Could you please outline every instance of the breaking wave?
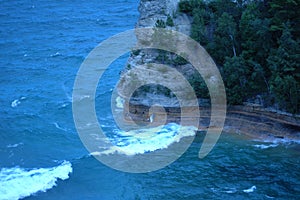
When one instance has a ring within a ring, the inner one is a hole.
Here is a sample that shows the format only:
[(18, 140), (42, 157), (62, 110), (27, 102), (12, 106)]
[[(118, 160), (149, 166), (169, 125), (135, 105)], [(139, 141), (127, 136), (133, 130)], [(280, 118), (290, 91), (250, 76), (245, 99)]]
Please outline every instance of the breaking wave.
[(70, 162), (65, 161), (60, 165), (55, 167), (49, 168), (27, 169), (17, 167), (11, 168), (5, 168), (1, 169), (0, 174), (0, 200), (9, 200), (20, 199), (31, 195), (38, 192), (44, 192), (50, 189), (55, 186), (58, 179), (65, 180), (69, 178), (69, 174), (72, 173), (72, 166)]

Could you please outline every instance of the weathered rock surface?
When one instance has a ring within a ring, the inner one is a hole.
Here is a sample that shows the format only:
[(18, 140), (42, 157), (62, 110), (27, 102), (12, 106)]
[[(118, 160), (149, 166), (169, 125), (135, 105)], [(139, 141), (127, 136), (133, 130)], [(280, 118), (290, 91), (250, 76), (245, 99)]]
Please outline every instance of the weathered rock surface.
[[(191, 18), (185, 14), (181, 13), (177, 11), (179, 0), (141, 0), (138, 8), (140, 15), (140, 17), (136, 25), (136, 28), (151, 27), (155, 27), (156, 20), (161, 20), (165, 22), (167, 21), (168, 16), (172, 18), (174, 23), (174, 27), (167, 27), (167, 29), (178, 31), (187, 35), (191, 34), (190, 33), (191, 25)], [(128, 60), (128, 64), (132, 67), (143, 64), (148, 63), (154, 62), (159, 53), (155, 50), (141, 50), (137, 55), (132, 54)]]
[[(295, 141), (300, 141), (300, 116), (293, 116), (288, 114), (278, 113), (273, 111), (269, 111), (263, 108), (256, 106), (228, 106), (225, 124), (223, 130), (226, 132), (244, 134), (254, 138), (265, 140), (270, 140), (285, 139)], [(141, 104), (131, 104), (128, 115), (135, 121), (140, 121), (149, 122), (149, 118), (151, 111), (149, 114), (149, 107)], [(183, 121), (189, 122), (188, 121), (195, 116), (181, 116), (181, 107), (165, 107), (164, 110), (167, 114), (167, 122), (173, 122), (180, 123)], [(211, 116), (209, 107), (204, 106), (200, 108), (199, 127), (197, 129), (205, 131), (209, 126)], [(164, 118), (164, 112), (156, 111), (154, 121), (158, 121)], [(187, 107), (184, 109), (196, 109), (192, 107)]]
[(137, 27), (153, 27), (155, 24), (157, 20), (162, 20), (166, 21), (168, 15), (172, 16), (176, 13), (178, 2), (181, 0), (141, 0), (138, 9), (140, 13), (140, 17), (138, 23), (137, 22)]
[[(300, 141), (300, 116), (295, 116), (285, 113), (276, 112), (268, 110), (259, 106), (252, 106), (247, 105), (243, 106), (234, 106), (228, 107), (224, 130), (226, 132), (234, 132), (251, 136), (256, 138), (267, 139), (290, 139)], [(181, 120), (188, 121), (196, 116), (181, 116), (181, 109), (195, 109), (192, 105), (185, 108), (180, 108), (178, 103), (172, 98), (161, 95), (152, 91), (145, 95), (130, 100), (129, 110), (125, 111), (125, 117), (131, 117), (134, 121), (147, 122), (151, 121), (149, 110), (150, 106), (158, 102), (165, 107), (150, 111), (155, 113), (154, 121), (165, 120), (166, 117), (168, 122), (181, 122)], [(172, 17), (175, 25), (174, 27), (167, 27), (167, 28), (179, 31), (189, 35), (191, 27), (191, 19), (186, 15), (180, 14), (176, 11), (179, 0), (141, 0), (139, 8), (140, 18), (137, 23), (137, 27), (153, 27), (157, 20), (167, 21), (168, 15)], [(121, 83), (118, 87), (119, 93), (128, 103), (130, 98), (128, 91), (128, 85), (137, 78), (138, 82), (147, 78), (147, 73), (152, 73), (150, 64), (154, 62), (158, 55), (157, 50), (142, 50), (137, 53), (131, 55), (128, 61), (127, 67), (124, 71)], [(200, 108), (199, 130), (206, 130), (210, 122), (210, 110), (209, 106), (203, 104)], [(183, 74), (190, 74), (194, 72), (190, 65), (173, 66), (178, 71)], [(137, 67), (141, 69), (140, 74), (135, 74), (125, 73)], [(161, 75), (169, 76), (168, 71), (161, 69)], [(173, 83), (176, 90), (181, 90), (176, 87), (176, 79)]]

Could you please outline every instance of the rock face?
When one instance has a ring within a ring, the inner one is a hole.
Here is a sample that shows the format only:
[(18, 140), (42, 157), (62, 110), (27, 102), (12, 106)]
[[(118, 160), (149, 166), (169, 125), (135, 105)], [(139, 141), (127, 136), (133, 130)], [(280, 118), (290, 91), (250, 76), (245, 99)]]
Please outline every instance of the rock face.
[[(225, 124), (223, 130), (225, 132), (241, 134), (247, 135), (253, 138), (264, 140), (266, 141), (283, 140), (300, 141), (300, 116), (294, 116), (287, 114), (278, 113), (273, 111), (269, 111), (263, 108), (255, 106), (231, 106), (227, 108)], [(130, 104), (129, 115), (134, 121), (142, 121), (147, 122), (149, 114), (149, 107), (144, 105)], [(184, 121), (188, 123), (195, 116), (181, 116), (181, 111), (180, 107), (165, 107), (164, 110), (167, 114), (167, 118), (166, 123), (171, 122), (181, 123)], [(210, 108), (207, 106), (200, 106), (200, 114), (198, 131), (206, 131), (210, 122)], [(155, 120), (159, 120), (164, 118), (164, 112), (156, 112)], [(187, 109), (193, 109), (192, 107)]]
[[(148, 76), (157, 77), (161, 76), (169, 77), (172, 72), (164, 68), (157, 68), (156, 71), (152, 69), (151, 63), (157, 63), (157, 58), (160, 53), (156, 50), (140, 50), (137, 52), (133, 52), (128, 60), (127, 67), (122, 74), (120, 83), (118, 87), (118, 94), (125, 100), (125, 104), (129, 105), (125, 111), (124, 116), (129, 117), (136, 122), (148, 122), (152, 120), (151, 113), (155, 112), (155, 121), (174, 122), (189, 121), (196, 116), (181, 116), (181, 109), (178, 102), (170, 95), (166, 91), (162, 92), (154, 86), (147, 87), (147, 90), (136, 92), (134, 99), (128, 91), (131, 83), (142, 83)], [(293, 116), (289, 114), (270, 111), (258, 106), (244, 105), (246, 106), (234, 106), (228, 107), (224, 130), (226, 132), (234, 132), (248, 135), (256, 138), (267, 139), (291, 139), (300, 140), (300, 116)], [(158, 20), (166, 21), (168, 16), (173, 18), (174, 26), (165, 28), (178, 31), (188, 35), (190, 34), (191, 24), (191, 20), (187, 15), (178, 13), (177, 10), (179, 0), (141, 0), (139, 6), (140, 18), (137, 23), (136, 27), (153, 27)], [(199, 130), (206, 130), (209, 125), (210, 119), (210, 108), (207, 102), (200, 102), (200, 117), (196, 117), (199, 121)], [(170, 66), (174, 69), (183, 74), (187, 77), (195, 72), (190, 64), (181, 64), (183, 65)], [(166, 79), (157, 79), (156, 82), (166, 85), (171, 81), (176, 91), (181, 91), (179, 83), (175, 80), (170, 80)], [(149, 108), (155, 103), (159, 103), (163, 108), (159, 107), (156, 109)], [(184, 109), (195, 109), (192, 105)]]
[[(187, 15), (183, 13), (179, 13), (177, 10), (178, 8), (178, 4), (180, 0), (140, 0), (139, 9), (140, 17), (136, 25), (136, 28), (155, 27), (157, 20), (161, 20), (166, 22), (169, 16), (173, 20), (174, 26), (170, 27), (169, 25), (165, 28), (173, 30), (189, 35), (191, 28), (191, 18)], [(158, 52), (154, 50), (142, 50), (137, 53), (133, 53), (128, 60), (128, 65), (126, 66), (134, 67), (142, 64), (154, 62), (158, 55)]]
[[(120, 83), (118, 86), (118, 90), (119, 96), (128, 101), (131, 96), (128, 91), (133, 87), (131, 83), (139, 84), (143, 83), (152, 75), (153, 82), (156, 84), (165, 85), (177, 78), (176, 72), (178, 71), (182, 74), (193, 74), (193, 68), (190, 64), (180, 65), (173, 65), (169, 63), (170, 68), (161, 66), (157, 67), (155, 64), (165, 64), (160, 62), (156, 59), (161, 55), (160, 51), (153, 49), (142, 49), (137, 51), (132, 52), (126, 64), (127, 67), (123, 70)], [(141, 0), (139, 6), (140, 17), (136, 25), (137, 28), (150, 27), (155, 27), (157, 21), (160, 20), (166, 23), (168, 18), (172, 19), (174, 25), (170, 26), (166, 25), (166, 29), (180, 32), (189, 35), (191, 27), (191, 19), (186, 14), (182, 14), (177, 11), (179, 0)], [(154, 85), (148, 87), (146, 93), (141, 90), (135, 93), (135, 102), (139, 102), (144, 105), (150, 105), (154, 102), (159, 102), (163, 104), (163, 106), (178, 105), (178, 102), (170, 95), (166, 95), (168, 91)], [(174, 81), (172, 92), (179, 93), (184, 92), (182, 82), (178, 81), (178, 85)], [(170, 53), (164, 54), (169, 60), (173, 60), (177, 56)], [(142, 41), (142, 36), (137, 35), (138, 42)], [(173, 80), (167, 79), (174, 76)]]
[(137, 28), (146, 27), (154, 27), (157, 20), (161, 20), (166, 21), (168, 16), (172, 17), (172, 18), (174, 22), (174, 27), (173, 29), (181, 32), (185, 34), (189, 35), (191, 27), (191, 20), (186, 14), (182, 14), (178, 12), (177, 13), (178, 4), (181, 0), (141, 0), (138, 8), (140, 15), (140, 17), (137, 23)]
[(153, 27), (155, 24), (157, 20), (162, 20), (166, 21), (168, 15), (172, 16), (176, 13), (177, 7), (177, 5), (180, 0), (141, 0), (138, 9), (140, 13), (140, 18), (137, 24), (137, 27)]
[(271, 111), (261, 107), (257, 106), (232, 106), (228, 108), (226, 120), (224, 128), (224, 132), (229, 132), (245, 134), (253, 137), (265, 140), (269, 140), (286, 139), (296, 141), (300, 141), (300, 116), (293, 116), (286, 113), (279, 113), (276, 111)]

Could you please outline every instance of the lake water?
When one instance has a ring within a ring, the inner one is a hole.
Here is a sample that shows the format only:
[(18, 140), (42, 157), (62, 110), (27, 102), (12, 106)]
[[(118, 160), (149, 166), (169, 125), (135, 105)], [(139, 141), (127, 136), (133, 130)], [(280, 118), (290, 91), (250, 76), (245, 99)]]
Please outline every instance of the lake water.
[[(72, 89), (77, 71), (85, 58), (94, 47), (104, 40), (120, 32), (134, 28), (139, 16), (137, 9), (139, 1), (135, 0), (112, 0), (108, 1), (96, 0), (85, 1), (31, 0), (6, 1), (0, 0), (0, 65), (1, 69), (0, 82), (0, 199), (104, 199), (262, 199), (300, 199), (300, 143), (280, 140), (270, 142), (258, 141), (236, 134), (223, 134), (212, 152), (202, 160), (198, 158), (198, 152), (205, 134), (199, 133), (186, 153), (175, 162), (160, 170), (148, 173), (134, 174), (117, 171), (104, 165), (91, 156), (80, 140), (74, 125), (72, 113)], [(119, 78), (119, 73), (125, 65), (127, 57), (125, 55), (113, 63), (106, 72), (97, 90), (96, 109), (105, 131), (113, 133), (116, 129), (110, 110), (110, 97), (115, 84)]]

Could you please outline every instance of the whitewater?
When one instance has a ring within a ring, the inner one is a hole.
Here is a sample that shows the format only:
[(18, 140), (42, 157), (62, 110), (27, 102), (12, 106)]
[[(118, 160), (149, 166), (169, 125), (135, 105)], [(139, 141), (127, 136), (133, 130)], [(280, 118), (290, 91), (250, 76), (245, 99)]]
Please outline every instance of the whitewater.
[[(95, 103), (97, 118), (103, 131), (108, 135), (108, 142), (115, 147), (100, 150), (94, 154), (129, 157), (149, 154), (161, 150), (165, 150), (187, 138), (194, 138), (193, 143), (180, 158), (162, 169), (148, 173), (134, 174), (115, 170), (101, 163), (84, 147), (75, 128), (72, 113), (72, 94), (75, 77), (81, 64), (93, 48), (108, 38), (123, 31), (134, 28), (139, 16), (138, 9), (139, 2), (135, 0), (87, 1), (68, 1), (26, 0), (22, 1), (0, 1), (0, 85), (0, 199), (48, 200), (53, 199), (101, 199), (105, 200), (122, 199), (163, 199), (167, 200), (182, 199), (198, 200), (203, 199), (300, 199), (300, 147), (298, 141), (263, 141), (232, 133), (222, 133), (219, 141), (207, 157), (199, 160), (198, 153), (206, 133), (202, 131), (197, 131), (195, 127), (182, 127), (174, 123), (148, 129), (122, 131), (114, 122), (111, 109), (111, 94), (119, 79), (120, 73), (125, 67), (129, 54), (124, 55), (111, 64), (104, 74), (97, 87)], [(122, 102), (118, 100), (117, 107), (122, 107)], [(89, 97), (84, 97), (81, 101), (88, 101)]]

